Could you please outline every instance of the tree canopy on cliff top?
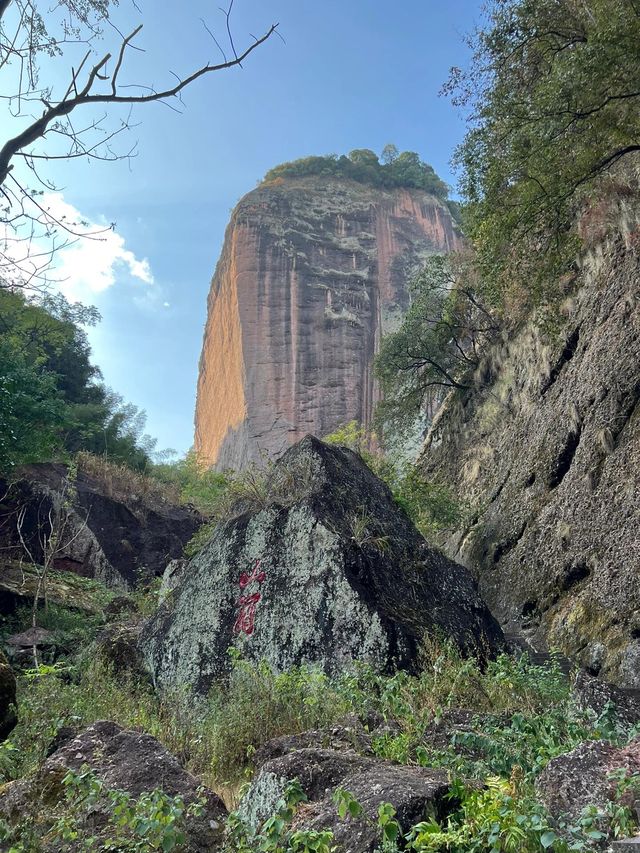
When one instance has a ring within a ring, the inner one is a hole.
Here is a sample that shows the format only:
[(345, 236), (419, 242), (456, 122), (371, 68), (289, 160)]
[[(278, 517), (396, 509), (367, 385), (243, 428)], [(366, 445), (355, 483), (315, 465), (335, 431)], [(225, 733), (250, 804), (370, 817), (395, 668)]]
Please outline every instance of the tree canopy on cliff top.
[(395, 145), (389, 144), (382, 151), (382, 162), (371, 149), (355, 149), (347, 155), (336, 155), (312, 156), (281, 164), (268, 171), (263, 180), (268, 181), (283, 177), (302, 177), (318, 175), (343, 177), (362, 183), (385, 188), (401, 187), (422, 189), (442, 199), (447, 199), (448, 187), (439, 177), (431, 166), (423, 162), (417, 153), (409, 151), (399, 153)]
[(602, 177), (608, 175), (614, 192), (626, 192), (621, 162), (640, 149), (640, 2), (636, 0), (489, 0), (486, 23), (469, 40), (474, 53), (469, 70), (453, 69), (445, 90), (452, 95), (454, 104), (469, 109), (470, 127), (454, 158), (461, 170), (461, 188), (465, 201), (465, 229), (474, 242), (485, 280), (498, 306), (516, 282), (537, 297), (572, 264), (578, 245), (578, 220), (594, 196), (602, 196)]

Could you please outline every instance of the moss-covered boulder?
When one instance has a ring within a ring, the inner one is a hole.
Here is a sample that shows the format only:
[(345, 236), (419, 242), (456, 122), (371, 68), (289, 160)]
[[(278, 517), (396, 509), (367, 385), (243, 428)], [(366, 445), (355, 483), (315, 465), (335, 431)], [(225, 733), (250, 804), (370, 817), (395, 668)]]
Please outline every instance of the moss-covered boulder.
[(226, 675), (231, 661), (227, 649), (233, 645), (248, 661), (267, 660), (275, 671), (308, 662), (334, 674), (356, 659), (367, 661), (380, 671), (415, 667), (422, 636), (432, 632), (451, 639), (465, 654), (491, 655), (501, 646), (502, 632), (481, 598), (469, 572), (429, 546), (394, 500), (388, 488), (353, 451), (324, 444), (310, 435), (289, 450), (274, 467), (264, 491), (244, 513), (217, 528), (207, 546), (187, 565), (172, 595), (144, 627), (140, 645), (155, 682), (163, 688), (187, 684), (204, 694), (216, 678)]
[(3, 652), (0, 651), (0, 740), (5, 740), (17, 723), (16, 700), (16, 679), (12, 669), (7, 660)]

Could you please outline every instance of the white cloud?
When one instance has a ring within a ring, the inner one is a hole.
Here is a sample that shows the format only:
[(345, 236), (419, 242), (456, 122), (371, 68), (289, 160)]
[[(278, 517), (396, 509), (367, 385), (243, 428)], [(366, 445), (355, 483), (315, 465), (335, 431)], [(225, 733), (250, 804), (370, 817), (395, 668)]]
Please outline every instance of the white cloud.
[[(37, 201), (54, 219), (65, 224), (73, 232), (84, 235), (77, 238), (66, 234), (59, 228), (59, 239), (69, 240), (69, 244), (55, 253), (50, 277), (58, 282), (58, 289), (71, 301), (93, 303), (97, 295), (107, 290), (120, 280), (127, 277), (148, 287), (155, 283), (148, 259), (137, 257), (134, 252), (126, 247), (125, 238), (116, 230), (110, 229), (107, 221), (97, 222), (88, 221), (81, 212), (65, 200), (62, 193), (46, 193)], [(44, 242), (41, 247), (46, 252)]]

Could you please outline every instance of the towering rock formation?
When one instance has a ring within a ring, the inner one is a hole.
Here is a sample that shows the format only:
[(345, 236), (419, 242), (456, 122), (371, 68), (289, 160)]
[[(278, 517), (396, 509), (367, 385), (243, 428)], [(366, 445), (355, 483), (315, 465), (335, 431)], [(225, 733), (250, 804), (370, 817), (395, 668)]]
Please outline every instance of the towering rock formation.
[(421, 189), (381, 189), (349, 180), (324, 176), (276, 178), (244, 196), (233, 212), (211, 288), (200, 366), (195, 421), (195, 448), (202, 458), (219, 469), (242, 468), (265, 452), (278, 454), (307, 433), (324, 435), (353, 418), (368, 426), (378, 393), (371, 366), (382, 335), (394, 328), (408, 304), (407, 279), (428, 255), (458, 248), (460, 239), (447, 205)]

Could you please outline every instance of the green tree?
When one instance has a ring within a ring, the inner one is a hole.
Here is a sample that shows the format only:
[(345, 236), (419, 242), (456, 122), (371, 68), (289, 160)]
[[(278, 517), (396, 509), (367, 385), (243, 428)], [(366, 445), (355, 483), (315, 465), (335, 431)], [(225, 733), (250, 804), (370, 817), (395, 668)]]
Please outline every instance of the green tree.
[(474, 265), (467, 256), (433, 256), (409, 284), (411, 304), (399, 329), (383, 339), (381, 349), (375, 363), (375, 369), (383, 389), (383, 401), (378, 407), (377, 418), (384, 431), (403, 431), (411, 425), (422, 410), (425, 397), (432, 389), (463, 388), (470, 387), (484, 347), (498, 334), (498, 324), (491, 312), (483, 305), (474, 288)]
[(71, 305), (60, 296), (47, 296), (37, 301), (26, 299), (23, 293), (0, 289), (0, 470), (5, 471), (13, 465), (53, 458), (60, 453), (87, 450), (139, 469), (147, 468), (155, 442), (144, 434), (145, 414), (102, 385), (100, 371), (90, 360), (91, 353), (85, 331), (79, 326), (97, 321), (97, 312), (80, 305)]
[(388, 165), (394, 162), (397, 158), (399, 154), (398, 148), (393, 143), (389, 143), (385, 145), (382, 151), (381, 158), (383, 164)]
[(576, 221), (604, 175), (616, 175), (615, 167), (640, 149), (640, 10), (637, 0), (490, 0), (486, 24), (471, 38), (474, 54), (469, 70), (453, 69), (445, 90), (452, 94), (454, 103), (469, 110), (470, 128), (454, 159), (461, 170), (461, 188), (466, 199), (465, 226), (474, 242), (493, 304), (501, 305), (518, 286), (529, 303), (546, 298), (550, 283), (570, 267), (578, 245)]

